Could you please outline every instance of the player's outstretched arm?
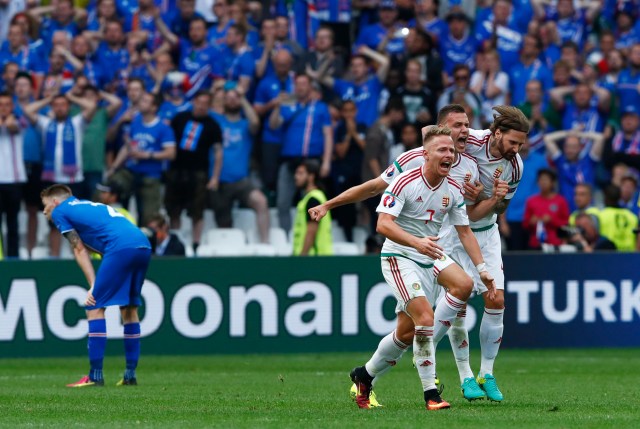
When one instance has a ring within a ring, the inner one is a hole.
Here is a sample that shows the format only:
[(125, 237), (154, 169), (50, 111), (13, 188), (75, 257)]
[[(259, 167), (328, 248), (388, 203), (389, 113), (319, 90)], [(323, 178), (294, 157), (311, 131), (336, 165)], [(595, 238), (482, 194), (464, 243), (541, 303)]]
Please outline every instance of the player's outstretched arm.
[(69, 241), (72, 247), (76, 261), (84, 274), (90, 287), (87, 299), (84, 305), (95, 305), (95, 301), (92, 294), (93, 288), (95, 281), (95, 272), (88, 252), (77, 232), (74, 229), (64, 234), (65, 238)]
[(329, 210), (348, 204), (359, 202), (381, 194), (386, 189), (388, 185), (384, 180), (378, 177), (348, 189), (337, 196), (329, 200), (322, 204), (309, 209), (309, 214), (314, 221), (318, 221), (324, 217)]
[(475, 236), (468, 225), (455, 225), (460, 241), (478, 271), (479, 274), (482, 281), (488, 289), (488, 295), (492, 300), (495, 296), (495, 283), (493, 277), (488, 272), (479, 246)]

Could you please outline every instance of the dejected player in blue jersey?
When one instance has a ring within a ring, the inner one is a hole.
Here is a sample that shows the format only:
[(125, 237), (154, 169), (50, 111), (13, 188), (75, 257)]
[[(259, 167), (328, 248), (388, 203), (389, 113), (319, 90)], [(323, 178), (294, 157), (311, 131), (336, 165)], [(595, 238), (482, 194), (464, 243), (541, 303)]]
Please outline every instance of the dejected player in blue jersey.
[[(140, 352), (140, 324), (137, 310), (141, 303), (141, 290), (149, 263), (151, 254), (150, 243), (143, 233), (121, 214), (109, 206), (75, 198), (68, 186), (55, 184), (42, 191), (41, 196), (45, 215), (71, 243), (76, 261), (82, 270), (90, 286), (85, 303), (89, 329), (88, 338), (88, 350), (90, 365), (89, 375), (83, 377), (78, 381), (66, 386), (71, 387), (104, 386), (102, 370), (106, 341), (105, 307), (116, 305), (120, 306), (124, 327), (124, 341), (126, 361), (126, 368), (123, 379), (117, 385), (137, 385), (136, 370)], [(102, 262), (96, 274), (92, 265), (88, 250), (94, 251), (103, 255)]]

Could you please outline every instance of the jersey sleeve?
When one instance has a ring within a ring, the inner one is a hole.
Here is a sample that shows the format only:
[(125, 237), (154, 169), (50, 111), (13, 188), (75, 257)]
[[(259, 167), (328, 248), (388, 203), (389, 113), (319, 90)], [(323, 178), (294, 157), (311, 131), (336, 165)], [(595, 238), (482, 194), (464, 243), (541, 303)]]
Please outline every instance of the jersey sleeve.
[(407, 193), (406, 187), (402, 188), (396, 195), (392, 191), (397, 183), (404, 175), (396, 177), (381, 196), (381, 200), (375, 212), (389, 214), (393, 216), (398, 217), (401, 212), (405, 202), (406, 191)]
[(451, 225), (455, 225), (464, 226), (469, 225), (469, 220), (467, 214), (465, 201), (464, 196), (464, 191), (460, 189), (450, 186), (452, 193), (452, 206), (449, 212), (449, 221)]
[(513, 161), (514, 168), (512, 172), (512, 180), (508, 183), (509, 189), (507, 195), (505, 196), (505, 200), (509, 200), (513, 198), (515, 194), (520, 182), (522, 178), (523, 170), (523, 164), (522, 160), (520, 156), (516, 156), (516, 157)]
[(174, 132), (172, 128), (167, 125), (163, 123), (163, 127), (161, 137), (161, 145), (164, 149), (164, 147), (169, 147), (174, 146), (176, 145)]
[(52, 213), (52, 221), (61, 234), (68, 232), (74, 229), (73, 227), (66, 218), (64, 213), (64, 209), (61, 207), (56, 207)]

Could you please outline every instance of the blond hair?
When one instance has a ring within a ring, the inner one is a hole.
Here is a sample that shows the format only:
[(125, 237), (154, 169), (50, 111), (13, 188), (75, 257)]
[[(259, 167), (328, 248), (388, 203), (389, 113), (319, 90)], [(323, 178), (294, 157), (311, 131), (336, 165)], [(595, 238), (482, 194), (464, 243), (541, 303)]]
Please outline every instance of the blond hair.
[(451, 136), (451, 129), (445, 126), (432, 125), (422, 128), (423, 140), (423, 146), (426, 148), (430, 142), (439, 136)]
[(490, 131), (494, 134), (498, 129), (503, 133), (513, 130), (520, 131), (528, 135), (530, 128), (530, 122), (521, 110), (515, 107), (502, 105), (492, 107), (498, 113), (493, 115), (494, 120), (490, 127)]

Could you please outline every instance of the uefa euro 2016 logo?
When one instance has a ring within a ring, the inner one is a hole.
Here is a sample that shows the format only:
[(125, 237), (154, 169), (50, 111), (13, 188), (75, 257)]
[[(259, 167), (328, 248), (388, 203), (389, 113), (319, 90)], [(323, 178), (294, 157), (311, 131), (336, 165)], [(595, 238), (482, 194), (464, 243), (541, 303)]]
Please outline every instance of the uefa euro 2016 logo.
[(393, 196), (389, 195), (387, 195), (383, 200), (383, 206), (388, 208), (392, 208), (395, 204), (395, 200)]
[(392, 165), (390, 165), (385, 172), (387, 177), (389, 177), (393, 176), (394, 172), (394, 166)]

